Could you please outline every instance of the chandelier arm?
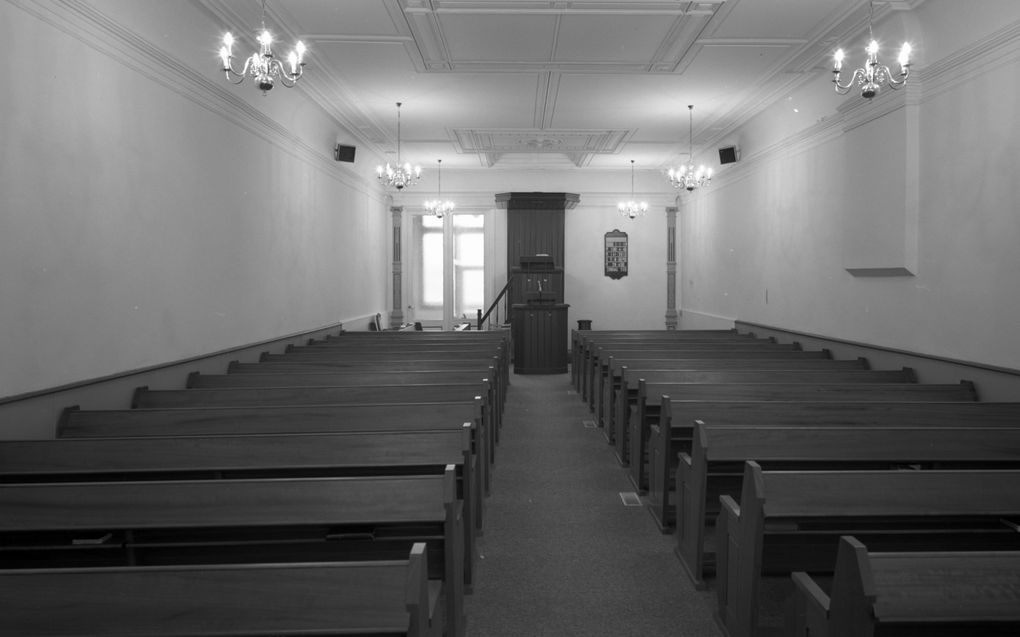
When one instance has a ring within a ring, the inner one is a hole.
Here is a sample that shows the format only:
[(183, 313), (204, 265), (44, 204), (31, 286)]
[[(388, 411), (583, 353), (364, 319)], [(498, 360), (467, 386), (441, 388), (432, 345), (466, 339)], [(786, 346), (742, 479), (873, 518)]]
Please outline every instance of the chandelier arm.
[(840, 94), (846, 94), (857, 84), (863, 81), (865, 77), (865, 74), (861, 68), (857, 68), (854, 72), (849, 81), (844, 85), (839, 82), (839, 77), (840, 73), (838, 71), (834, 72), (833, 82), (836, 88), (836, 92)]
[(296, 74), (288, 71), (281, 60), (275, 58), (269, 61), (268, 66), (270, 73), (278, 77), (283, 85), (288, 88), (293, 88), (303, 73), (304, 62), (299, 64), (299, 70)]
[[(251, 62), (251, 58), (246, 58), (244, 66), (240, 72), (235, 71), (233, 65), (233, 56), (228, 56), (227, 63), (223, 68), (227, 80), (233, 84), (241, 84), (249, 71), (249, 67)], [(231, 80), (232, 76), (238, 78), (237, 81)]]
[(882, 69), (885, 74), (889, 86), (895, 90), (900, 89), (905, 84), (909, 74), (909, 67), (903, 67), (898, 80), (892, 74), (887, 66), (883, 66)]

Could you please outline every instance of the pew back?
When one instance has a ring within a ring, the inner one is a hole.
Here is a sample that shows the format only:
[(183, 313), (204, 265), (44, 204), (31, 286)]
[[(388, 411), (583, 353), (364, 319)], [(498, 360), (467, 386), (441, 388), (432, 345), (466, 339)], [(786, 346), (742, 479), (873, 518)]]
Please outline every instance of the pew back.
[(979, 550), (960, 552), (871, 552), (854, 536), (846, 536), (840, 539), (831, 597), (805, 572), (795, 572), (792, 577), (796, 586), (793, 635), (800, 637), (848, 637), (882, 635), (975, 635), (1003, 637), (1020, 633), (1020, 552), (985, 551)]
[(758, 634), (763, 574), (787, 577), (794, 571), (833, 573), (839, 536), (852, 533), (884, 549), (926, 547), (939, 551), (966, 545), (997, 549), (1020, 550), (1020, 534), (1003, 521), (1020, 517), (1020, 471), (763, 471), (756, 462), (746, 462), (739, 508), (728, 495), (722, 497), (721, 527), (727, 534), (717, 542), (718, 567), (717, 594), (720, 616), (731, 637), (748, 637)]
[(863, 470), (903, 468), (930, 469), (1020, 468), (1020, 422), (998, 427), (965, 426), (961, 427), (828, 426), (812, 427), (696, 425), (692, 453), (681, 453), (676, 474), (677, 526), (677, 553), (696, 586), (704, 584), (704, 576), (714, 568), (712, 523), (718, 512), (717, 502), (723, 494), (738, 499), (741, 492), (743, 463), (752, 459), (766, 471), (814, 469)]
[(435, 592), (427, 579), (427, 559), (424, 543), (415, 543), (406, 559), (369, 562), (172, 566), (137, 568), (28, 570), (0, 571), (0, 596), (6, 601), (0, 617), (0, 634), (24, 637), (124, 637), (142, 635), (153, 637), (195, 637), (214, 635), (378, 634), (435, 637), (441, 634), (443, 616), (430, 613)]

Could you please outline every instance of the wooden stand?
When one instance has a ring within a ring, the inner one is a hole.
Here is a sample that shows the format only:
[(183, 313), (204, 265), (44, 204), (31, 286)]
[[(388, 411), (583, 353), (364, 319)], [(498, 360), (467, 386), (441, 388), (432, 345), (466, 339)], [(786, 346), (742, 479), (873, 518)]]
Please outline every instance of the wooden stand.
[(557, 374), (566, 373), (568, 369), (567, 342), (567, 314), (568, 304), (560, 303), (534, 303), (512, 305), (512, 318), (514, 349), (514, 371), (518, 374)]

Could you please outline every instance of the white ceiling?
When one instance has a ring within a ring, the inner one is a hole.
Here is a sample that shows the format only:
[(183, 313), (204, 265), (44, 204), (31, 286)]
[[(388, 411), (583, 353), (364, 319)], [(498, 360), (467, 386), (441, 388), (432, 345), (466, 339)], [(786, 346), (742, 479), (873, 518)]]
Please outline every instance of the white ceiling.
[[(305, 76), (298, 86), (356, 136), (348, 142), (396, 158), (396, 102), (401, 102), (401, 160), (427, 165), (441, 158), (444, 167), (624, 168), (661, 169), (685, 160), (690, 142), (687, 104), (694, 105), (694, 149), (724, 138), (743, 122), (805, 81), (825, 81), (834, 45), (860, 35), (867, 23), (868, 0), (433, 0), (267, 0), (266, 26), (277, 36), (277, 55), (284, 55), (298, 36), (309, 46)], [(200, 0), (241, 40), (240, 51), (248, 51), (261, 16), (261, 0)], [(913, 9), (924, 0), (875, 1), (876, 21), (888, 11)]]

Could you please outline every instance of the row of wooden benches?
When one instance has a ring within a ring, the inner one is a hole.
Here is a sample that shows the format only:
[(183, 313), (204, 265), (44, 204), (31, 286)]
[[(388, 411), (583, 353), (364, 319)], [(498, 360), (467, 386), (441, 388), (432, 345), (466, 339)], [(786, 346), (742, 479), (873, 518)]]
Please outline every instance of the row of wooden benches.
[(0, 634), (36, 635), (219, 634), (398, 634), (462, 636), (465, 632), (463, 602), (472, 582), (475, 548), (508, 378), (507, 344), (500, 335), (477, 332), (444, 334), (386, 332), (343, 335), (252, 364), (233, 364), (226, 375), (191, 375), (188, 390), (137, 390), (133, 409), (108, 411), (66, 410), (54, 440), (0, 442), (0, 597), (11, 600), (17, 611), (0, 613)]
[[(1015, 568), (1020, 539), (1020, 403), (980, 403), (972, 384), (930, 385), (917, 383), (910, 370), (868, 371), (866, 361), (832, 361), (827, 352), (806, 352), (731, 332), (640, 333), (574, 332), (575, 363), (581, 368), (572, 380), (608, 434), (663, 531), (678, 527), (676, 553), (697, 585), (715, 581), (719, 625), (732, 637), (774, 634), (865, 634), (863, 608), (877, 600), (859, 596), (863, 558), (895, 551), (900, 564), (907, 562), (903, 551), (936, 553), (963, 573), (987, 573), (985, 566), (971, 568), (973, 552), (996, 550)], [(883, 628), (915, 635), (919, 621), (931, 635), (992, 628), (1013, 635), (1020, 626), (1020, 591), (1015, 574), (1004, 571), (993, 576), (1000, 586), (974, 605), (972, 614), (938, 615), (937, 608), (953, 590), (951, 582), (928, 578), (929, 590), (903, 588), (881, 602), (897, 608), (880, 619)], [(841, 536), (843, 544), (856, 543), (856, 572), (844, 565), (830, 589), (837, 558)], [(829, 628), (847, 620), (847, 606), (858, 614), (853, 633)], [(786, 598), (794, 612), (787, 617), (765, 601)], [(970, 596), (980, 589), (973, 579), (966, 579)], [(630, 440), (622, 452), (619, 439)]]

